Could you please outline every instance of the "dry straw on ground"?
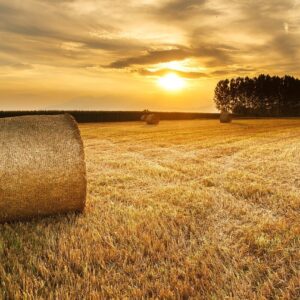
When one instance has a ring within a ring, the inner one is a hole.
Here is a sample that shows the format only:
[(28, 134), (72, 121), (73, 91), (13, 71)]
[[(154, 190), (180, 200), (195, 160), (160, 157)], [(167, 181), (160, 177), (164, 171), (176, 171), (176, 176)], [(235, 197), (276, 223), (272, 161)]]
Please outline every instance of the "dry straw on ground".
[(220, 122), (223, 123), (231, 123), (232, 119), (230, 113), (229, 113), (226, 111), (222, 111), (220, 115)]
[(148, 125), (155, 125), (159, 124), (160, 120), (159, 115), (155, 114), (150, 114), (146, 117), (146, 121)]
[(0, 222), (28, 219), (35, 216), (41, 216), (72, 211), (81, 211), (85, 208), (86, 188), (86, 176), (83, 145), (78, 127), (72, 116), (67, 115), (43, 116), (28, 116), (0, 119), (0, 203)]
[(300, 283), (299, 263), (300, 259), (300, 174), (299, 170), (300, 152), (300, 120), (296, 119), (236, 120), (234, 127), (221, 125), (215, 120), (169, 121), (147, 128), (136, 122), (79, 124), (85, 148), (88, 183), (87, 213), (76, 217), (70, 214), (65, 218), (47, 218), (28, 223), (0, 225), (0, 299), (219, 299), (299, 299)]

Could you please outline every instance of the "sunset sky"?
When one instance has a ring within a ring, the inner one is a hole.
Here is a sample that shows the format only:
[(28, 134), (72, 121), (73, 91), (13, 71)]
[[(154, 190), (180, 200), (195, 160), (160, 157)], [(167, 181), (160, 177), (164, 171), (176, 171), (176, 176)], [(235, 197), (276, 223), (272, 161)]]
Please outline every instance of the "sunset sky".
[(155, 110), (215, 112), (213, 101), (214, 88), (218, 80), (228, 77), (257, 75), (263, 73), (300, 76), (300, 0), (235, 0), (231, 1), (213, 0), (68, 0), (25, 0), (0, 0), (0, 109), (68, 109), (135, 110), (150, 109)]

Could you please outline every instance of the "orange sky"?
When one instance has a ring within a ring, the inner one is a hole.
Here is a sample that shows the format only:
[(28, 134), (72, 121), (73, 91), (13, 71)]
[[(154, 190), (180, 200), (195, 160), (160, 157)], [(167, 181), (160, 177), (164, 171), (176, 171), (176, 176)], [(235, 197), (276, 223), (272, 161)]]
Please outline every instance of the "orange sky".
[[(48, 0), (41, 1), (33, 0), (0, 0), (0, 109), (84, 109), (115, 110), (140, 110), (144, 109), (176, 111), (214, 111), (213, 96), (214, 88), (218, 80), (228, 77), (241, 76), (253, 76), (263, 73), (300, 76), (300, 29), (300, 0), (235, 0), (231, 1), (215, 0)], [(181, 88), (172, 92), (159, 83), (160, 78), (170, 73), (175, 74), (185, 82)]]

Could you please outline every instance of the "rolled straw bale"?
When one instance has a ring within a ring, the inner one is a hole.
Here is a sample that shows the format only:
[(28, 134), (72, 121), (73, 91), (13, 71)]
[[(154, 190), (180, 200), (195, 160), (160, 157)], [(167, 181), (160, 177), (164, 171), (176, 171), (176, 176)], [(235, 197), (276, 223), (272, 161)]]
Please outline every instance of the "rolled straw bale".
[(25, 116), (0, 119), (0, 222), (29, 219), (29, 218), (73, 211), (80, 212), (84, 210), (86, 197), (86, 171), (83, 146), (78, 126), (72, 116), (66, 115), (41, 116)]
[(220, 115), (220, 122), (223, 123), (231, 123), (232, 119), (230, 113), (226, 112), (227, 111), (222, 111)]
[(146, 121), (147, 115), (143, 114), (140, 119), (142, 121)]
[(148, 125), (155, 125), (159, 124), (160, 120), (159, 116), (156, 114), (150, 114), (146, 117), (146, 121)]

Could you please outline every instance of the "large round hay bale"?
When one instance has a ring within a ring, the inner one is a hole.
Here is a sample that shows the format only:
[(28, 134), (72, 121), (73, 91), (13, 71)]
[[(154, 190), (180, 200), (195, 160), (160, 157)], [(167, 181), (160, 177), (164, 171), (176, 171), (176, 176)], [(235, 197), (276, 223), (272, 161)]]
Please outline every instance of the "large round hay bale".
[(231, 115), (229, 115), (231, 114), (225, 111), (222, 111), (220, 114), (220, 122), (223, 123), (231, 123), (232, 119)]
[(67, 115), (39, 116), (25, 116), (0, 119), (0, 222), (29, 219), (29, 218), (69, 212), (82, 212), (85, 206), (86, 194), (86, 171), (83, 146), (78, 126), (72, 116)]
[(149, 114), (146, 118), (146, 123), (149, 125), (155, 125), (159, 124), (160, 120), (159, 115), (155, 114)]
[(140, 119), (142, 121), (146, 121), (147, 115), (145, 114), (143, 114)]

